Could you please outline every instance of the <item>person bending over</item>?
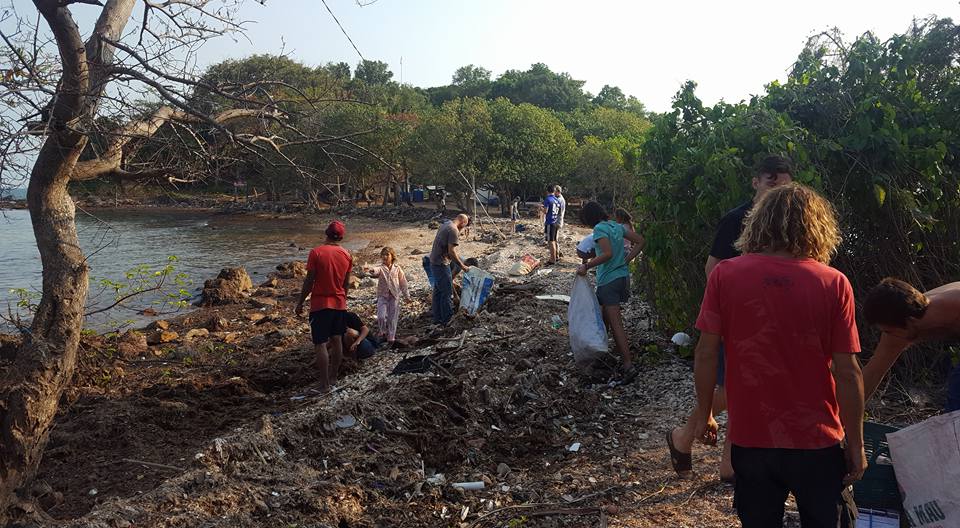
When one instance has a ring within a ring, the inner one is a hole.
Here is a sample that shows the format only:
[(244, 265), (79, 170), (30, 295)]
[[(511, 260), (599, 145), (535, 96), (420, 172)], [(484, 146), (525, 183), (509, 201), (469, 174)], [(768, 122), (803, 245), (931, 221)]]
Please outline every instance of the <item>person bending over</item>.
[[(876, 390), (883, 378), (905, 349), (918, 342), (944, 340), (955, 341), (960, 339), (960, 282), (953, 282), (922, 293), (906, 282), (893, 278), (886, 278), (869, 292), (863, 305), (863, 312), (867, 322), (878, 327), (883, 332), (872, 357), (863, 369), (865, 392), (868, 399)], [(948, 378), (947, 412), (960, 410), (960, 365), (953, 368)]]

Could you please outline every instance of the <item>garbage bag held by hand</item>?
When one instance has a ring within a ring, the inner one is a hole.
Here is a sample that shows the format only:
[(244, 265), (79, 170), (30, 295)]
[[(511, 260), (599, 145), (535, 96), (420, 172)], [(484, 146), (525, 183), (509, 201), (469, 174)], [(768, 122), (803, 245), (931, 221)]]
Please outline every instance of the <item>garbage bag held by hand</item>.
[(957, 440), (960, 433), (960, 410), (950, 413), (933, 417), (915, 425), (887, 434), (887, 440), (898, 484), (902, 491), (904, 509), (912, 527), (921, 528), (960, 526), (960, 489), (957, 485), (960, 480), (960, 447)]
[(471, 267), (470, 270), (463, 275), (461, 293), (460, 308), (466, 310), (468, 314), (474, 315), (484, 303), (492, 288), (494, 281), (494, 277), (490, 274), (476, 267)]
[(594, 289), (588, 280), (581, 276), (576, 276), (573, 284), (568, 311), (569, 331), (569, 338), (575, 364), (580, 368), (586, 368), (595, 360), (607, 352), (607, 335), (600, 308)]

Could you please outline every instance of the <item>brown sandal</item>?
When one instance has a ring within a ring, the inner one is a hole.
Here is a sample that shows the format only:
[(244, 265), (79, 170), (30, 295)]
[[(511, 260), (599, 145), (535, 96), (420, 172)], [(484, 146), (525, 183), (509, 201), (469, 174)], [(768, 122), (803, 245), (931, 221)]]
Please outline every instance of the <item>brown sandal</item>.
[(672, 429), (666, 433), (666, 439), (670, 454), (672, 467), (677, 474), (682, 478), (686, 479), (692, 477), (692, 458), (691, 453), (683, 453), (677, 450), (673, 442), (672, 435)]

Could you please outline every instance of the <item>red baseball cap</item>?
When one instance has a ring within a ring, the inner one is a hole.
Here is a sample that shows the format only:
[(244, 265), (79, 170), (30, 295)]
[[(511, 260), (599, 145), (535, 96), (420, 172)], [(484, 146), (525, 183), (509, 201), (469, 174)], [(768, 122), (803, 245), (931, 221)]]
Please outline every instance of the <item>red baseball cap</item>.
[(341, 222), (335, 220), (329, 224), (325, 231), (326, 236), (332, 239), (337, 241), (342, 240), (345, 234), (345, 225)]

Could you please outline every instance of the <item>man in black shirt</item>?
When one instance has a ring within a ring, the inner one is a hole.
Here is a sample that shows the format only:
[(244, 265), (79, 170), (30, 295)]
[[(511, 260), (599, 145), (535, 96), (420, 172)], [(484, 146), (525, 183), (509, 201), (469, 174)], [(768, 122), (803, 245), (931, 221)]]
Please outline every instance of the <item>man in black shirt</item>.
[[(735, 247), (735, 243), (742, 233), (745, 217), (759, 199), (768, 191), (776, 187), (793, 181), (791, 163), (787, 158), (772, 155), (766, 157), (756, 166), (752, 184), (755, 194), (751, 200), (726, 213), (720, 220), (709, 255), (705, 264), (705, 274), (708, 278), (713, 269), (720, 261), (739, 256), (740, 252)], [(726, 411), (726, 393), (724, 389), (725, 365), (724, 350), (721, 344), (718, 366), (717, 385), (714, 396), (713, 415)], [(675, 450), (683, 454), (688, 454), (692, 448), (693, 441), (692, 432), (687, 426), (673, 431), (672, 435)], [(720, 469), (720, 479), (726, 482), (734, 481), (734, 473), (730, 459), (731, 444), (725, 440)]]
[(368, 326), (364, 324), (359, 315), (353, 312), (347, 312), (344, 317), (346, 326), (346, 333), (343, 335), (345, 355), (354, 359), (359, 360), (367, 359), (373, 356), (380, 343), (374, 336), (370, 335)]

